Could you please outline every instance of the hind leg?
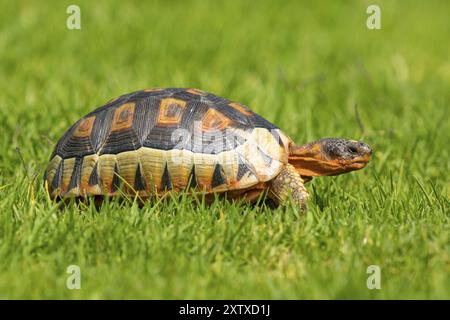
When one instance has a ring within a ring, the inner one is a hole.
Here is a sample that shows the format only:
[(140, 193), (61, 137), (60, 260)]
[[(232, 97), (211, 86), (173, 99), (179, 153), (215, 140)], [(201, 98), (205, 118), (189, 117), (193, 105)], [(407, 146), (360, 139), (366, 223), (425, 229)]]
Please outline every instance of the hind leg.
[(292, 165), (286, 164), (279, 174), (270, 182), (269, 191), (272, 199), (279, 204), (289, 199), (299, 206), (303, 211), (306, 211), (306, 201), (309, 197), (309, 194), (304, 186), (304, 182), (302, 178)]

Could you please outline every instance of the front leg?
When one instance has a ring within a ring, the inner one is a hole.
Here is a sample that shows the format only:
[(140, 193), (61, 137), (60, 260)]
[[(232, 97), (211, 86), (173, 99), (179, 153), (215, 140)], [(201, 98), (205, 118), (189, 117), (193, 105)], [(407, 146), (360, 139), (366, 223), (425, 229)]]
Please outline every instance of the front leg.
[(272, 199), (279, 204), (285, 201), (289, 198), (296, 204), (298, 204), (302, 210), (302, 211), (306, 211), (306, 201), (309, 197), (309, 194), (304, 186), (304, 182), (302, 178), (292, 165), (286, 164), (279, 174), (270, 182), (269, 191)]

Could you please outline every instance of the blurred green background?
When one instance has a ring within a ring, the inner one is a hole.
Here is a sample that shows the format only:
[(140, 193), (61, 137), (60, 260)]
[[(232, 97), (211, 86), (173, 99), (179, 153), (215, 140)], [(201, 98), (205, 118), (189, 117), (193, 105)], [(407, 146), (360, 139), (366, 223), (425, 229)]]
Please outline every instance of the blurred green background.
[[(450, 298), (449, 183), (450, 99), (449, 20), (450, 4), (444, 1), (380, 1), (382, 30), (368, 30), (366, 8), (374, 1), (196, 1), (1, 1), (0, 12), (0, 298), (434, 298)], [(364, 140), (374, 148), (373, 162), (363, 171), (339, 177), (315, 179), (307, 186), (313, 195), (307, 217), (290, 206), (273, 211), (217, 201), (212, 207), (193, 207), (183, 196), (168, 203), (149, 204), (142, 209), (111, 202), (98, 212), (92, 206), (80, 209), (72, 206), (61, 211), (47, 199), (40, 180), (55, 142), (74, 121), (115, 96), (148, 87), (196, 87), (242, 103), (277, 125), (300, 144), (322, 137), (337, 136)], [(81, 265), (82, 290), (68, 290), (65, 286), (67, 265)], [(374, 263), (382, 269), (382, 290), (368, 290), (366, 268)], [(81, 30), (66, 29), (66, 8), (73, 3), (81, 8)]]

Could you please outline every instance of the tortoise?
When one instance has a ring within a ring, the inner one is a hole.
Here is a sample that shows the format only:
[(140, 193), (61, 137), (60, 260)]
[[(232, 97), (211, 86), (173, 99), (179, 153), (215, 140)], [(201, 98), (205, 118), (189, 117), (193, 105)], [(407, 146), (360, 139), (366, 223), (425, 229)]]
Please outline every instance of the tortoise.
[(192, 88), (154, 88), (126, 94), (112, 100), (82, 118), (69, 128), (58, 142), (52, 154), (43, 179), (51, 198), (65, 199), (75, 197), (83, 199), (92, 196), (138, 195), (142, 199), (179, 191), (199, 190), (208, 196), (220, 194), (232, 199), (239, 198), (251, 203), (259, 199), (263, 191), (277, 206), (289, 199), (304, 210), (308, 194), (304, 183), (316, 176), (330, 176), (364, 168), (371, 158), (371, 148), (363, 142), (338, 138), (325, 138), (303, 145), (297, 145), (279, 128), (243, 105), (201, 90)]

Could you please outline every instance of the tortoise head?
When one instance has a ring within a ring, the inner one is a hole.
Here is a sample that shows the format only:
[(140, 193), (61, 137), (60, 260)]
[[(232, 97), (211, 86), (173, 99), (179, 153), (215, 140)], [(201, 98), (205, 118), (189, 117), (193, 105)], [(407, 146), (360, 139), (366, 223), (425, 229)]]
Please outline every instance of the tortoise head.
[(371, 148), (365, 143), (358, 141), (339, 138), (325, 138), (300, 146), (291, 146), (289, 154), (289, 163), (293, 165), (302, 176), (311, 176), (336, 175), (364, 168), (370, 160), (372, 152)]

